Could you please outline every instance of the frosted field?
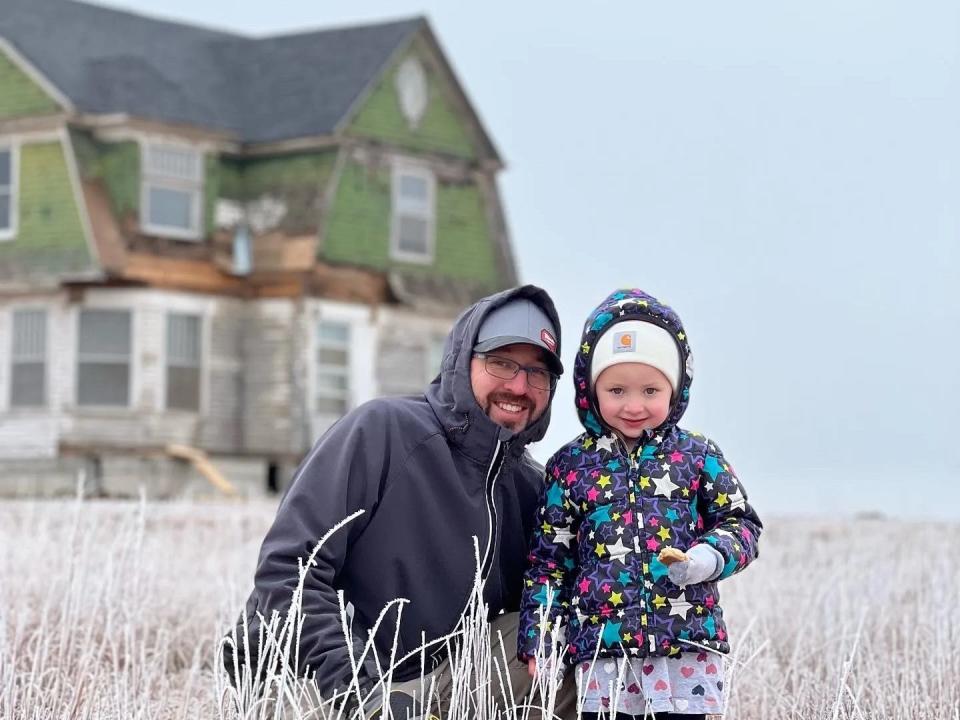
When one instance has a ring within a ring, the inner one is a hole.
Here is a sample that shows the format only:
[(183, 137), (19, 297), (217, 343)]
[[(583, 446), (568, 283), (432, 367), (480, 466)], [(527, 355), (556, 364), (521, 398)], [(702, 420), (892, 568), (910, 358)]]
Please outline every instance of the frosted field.
[[(270, 505), (0, 502), (0, 719), (81, 718), (230, 718), (236, 716), (213, 670), (219, 637), (235, 618), (251, 582), (257, 549), (274, 511)], [(728, 670), (729, 718), (911, 718), (960, 718), (960, 525), (912, 523), (879, 519), (838, 522), (767, 519), (760, 560), (745, 573), (721, 585), (735, 655)], [(260, 705), (255, 716), (270, 716)]]

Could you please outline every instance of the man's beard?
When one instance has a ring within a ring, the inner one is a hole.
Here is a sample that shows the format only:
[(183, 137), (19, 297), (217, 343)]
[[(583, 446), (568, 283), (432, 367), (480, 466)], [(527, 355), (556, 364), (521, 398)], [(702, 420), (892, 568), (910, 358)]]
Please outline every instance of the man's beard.
[(495, 402), (518, 405), (527, 411), (527, 420), (525, 423), (519, 418), (515, 421), (507, 421), (500, 424), (507, 429), (513, 432), (519, 432), (523, 430), (531, 424), (537, 419), (533, 414), (536, 405), (528, 398), (524, 396), (517, 396), (507, 393), (497, 393), (492, 395), (488, 396), (485, 411), (489, 418)]

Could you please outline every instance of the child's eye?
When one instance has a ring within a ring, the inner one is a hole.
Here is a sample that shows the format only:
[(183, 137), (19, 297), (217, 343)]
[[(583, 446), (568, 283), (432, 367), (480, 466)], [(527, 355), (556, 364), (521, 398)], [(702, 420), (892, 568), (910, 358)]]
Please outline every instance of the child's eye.
[(621, 396), (624, 392), (623, 388), (617, 387), (613, 387), (615, 388), (610, 388), (609, 392), (613, 395), (616, 396)]
[(649, 387), (644, 390), (645, 394), (650, 397), (654, 396), (655, 395), (659, 392), (658, 388)]

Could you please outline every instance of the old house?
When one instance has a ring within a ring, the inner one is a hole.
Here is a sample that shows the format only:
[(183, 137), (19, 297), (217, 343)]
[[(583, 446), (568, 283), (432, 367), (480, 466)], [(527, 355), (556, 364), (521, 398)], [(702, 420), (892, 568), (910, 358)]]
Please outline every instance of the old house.
[(72, 492), (79, 478), (92, 491), (133, 494), (141, 483), (156, 497), (205, 486), (199, 475), (222, 476), (243, 494), (281, 485), (317, 436), (346, 410), (379, 394), (417, 392), (439, 367), (443, 338), (457, 312), (478, 297), (516, 283), (516, 272), (497, 188), (501, 160), (424, 18), (267, 37), (250, 37), (141, 16), (70, 0), (0, 0), (0, 494)]

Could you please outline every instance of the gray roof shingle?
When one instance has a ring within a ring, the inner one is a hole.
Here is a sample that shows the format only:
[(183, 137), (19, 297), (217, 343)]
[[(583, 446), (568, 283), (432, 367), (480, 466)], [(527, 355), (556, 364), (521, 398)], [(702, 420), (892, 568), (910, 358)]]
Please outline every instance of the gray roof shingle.
[(0, 0), (0, 34), (70, 99), (78, 111), (93, 113), (126, 113), (136, 117), (194, 125), (231, 133), (244, 142), (261, 142), (331, 134), (348, 113), (359, 95), (379, 74), (396, 51), (426, 22), (422, 18), (286, 35), (255, 38), (148, 17), (71, 0)]

